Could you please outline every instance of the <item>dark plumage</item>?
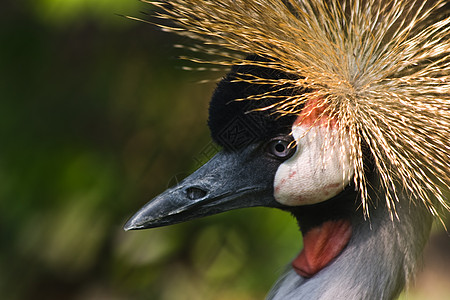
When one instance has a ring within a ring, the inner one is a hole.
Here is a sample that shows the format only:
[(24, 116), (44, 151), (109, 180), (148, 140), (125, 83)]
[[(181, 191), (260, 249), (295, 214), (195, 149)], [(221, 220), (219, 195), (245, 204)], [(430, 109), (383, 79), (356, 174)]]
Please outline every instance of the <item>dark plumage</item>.
[[(286, 134), (290, 133), (292, 125), (297, 116), (295, 115), (281, 116), (271, 109), (262, 111), (257, 110), (271, 105), (279, 101), (279, 97), (286, 97), (290, 96), (294, 93), (299, 93), (294, 88), (287, 86), (276, 86), (265, 84), (257, 84), (244, 81), (259, 78), (280, 80), (294, 77), (280, 71), (261, 66), (248, 64), (241, 66), (233, 66), (231, 70), (219, 83), (211, 99), (209, 110), (209, 118), (208, 123), (213, 140), (225, 149), (234, 150), (241, 149), (255, 142), (260, 142), (271, 137), (276, 134)], [(249, 100), (248, 98), (252, 96), (257, 96), (263, 94), (271, 95), (261, 100)], [(249, 60), (257, 62), (268, 61), (253, 55), (246, 58)]]

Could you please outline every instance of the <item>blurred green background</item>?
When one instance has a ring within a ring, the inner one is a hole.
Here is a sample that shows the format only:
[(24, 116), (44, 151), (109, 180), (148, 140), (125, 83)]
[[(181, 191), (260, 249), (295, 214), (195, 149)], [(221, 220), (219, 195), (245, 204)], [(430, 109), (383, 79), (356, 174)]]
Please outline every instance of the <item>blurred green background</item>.
[[(182, 71), (184, 63), (177, 59), (182, 50), (173, 48), (173, 44), (183, 42), (182, 38), (162, 32), (151, 25), (126, 19), (120, 14), (146, 18), (152, 7), (135, 0), (21, 0), (2, 2), (0, 11), (0, 298), (8, 299), (262, 299), (289, 260), (297, 254), (301, 246), (301, 238), (294, 220), (285, 213), (262, 208), (241, 210), (165, 228), (124, 233), (121, 226), (139, 207), (173, 183), (175, 179), (191, 172), (208, 158), (202, 153), (211, 144), (206, 124), (208, 101), (215, 83), (198, 84), (202, 80), (216, 78), (224, 74)], [(428, 253), (435, 261), (419, 278), (419, 286), (410, 292), (407, 299), (441, 299), (449, 294), (450, 265), (448, 255), (449, 241), (441, 229), (437, 229)]]

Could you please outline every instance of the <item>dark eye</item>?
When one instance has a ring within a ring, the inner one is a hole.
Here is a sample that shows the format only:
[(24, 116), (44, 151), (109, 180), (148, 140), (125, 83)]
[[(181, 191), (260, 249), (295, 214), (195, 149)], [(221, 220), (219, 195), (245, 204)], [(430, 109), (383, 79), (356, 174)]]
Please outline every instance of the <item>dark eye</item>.
[(267, 148), (268, 153), (276, 157), (277, 158), (283, 159), (287, 159), (291, 157), (294, 153), (295, 151), (295, 144), (292, 138), (293, 137), (288, 136), (287, 137), (277, 138), (273, 139), (268, 143)]

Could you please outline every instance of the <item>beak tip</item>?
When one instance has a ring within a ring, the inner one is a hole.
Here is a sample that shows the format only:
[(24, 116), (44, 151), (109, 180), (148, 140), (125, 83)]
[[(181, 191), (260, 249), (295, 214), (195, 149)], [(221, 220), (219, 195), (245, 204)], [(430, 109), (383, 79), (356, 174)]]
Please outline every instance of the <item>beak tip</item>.
[(133, 226), (132, 226), (127, 223), (127, 225), (126, 223), (123, 227), (123, 230), (127, 232), (128, 231), (133, 230)]
[(142, 228), (143, 226), (139, 224), (136, 224), (134, 218), (132, 218), (123, 226), (123, 230), (126, 231), (137, 230)]

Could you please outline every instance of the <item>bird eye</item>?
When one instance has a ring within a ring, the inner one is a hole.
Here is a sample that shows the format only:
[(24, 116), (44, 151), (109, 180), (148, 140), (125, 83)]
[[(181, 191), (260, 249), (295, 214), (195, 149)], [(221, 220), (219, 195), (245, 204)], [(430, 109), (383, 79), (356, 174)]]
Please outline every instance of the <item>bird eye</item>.
[(289, 136), (290, 137), (285, 137), (281, 138), (279, 137), (272, 140), (268, 143), (267, 149), (268, 153), (276, 157), (277, 158), (283, 159), (287, 159), (291, 157), (294, 153), (296, 148), (293, 139)]

